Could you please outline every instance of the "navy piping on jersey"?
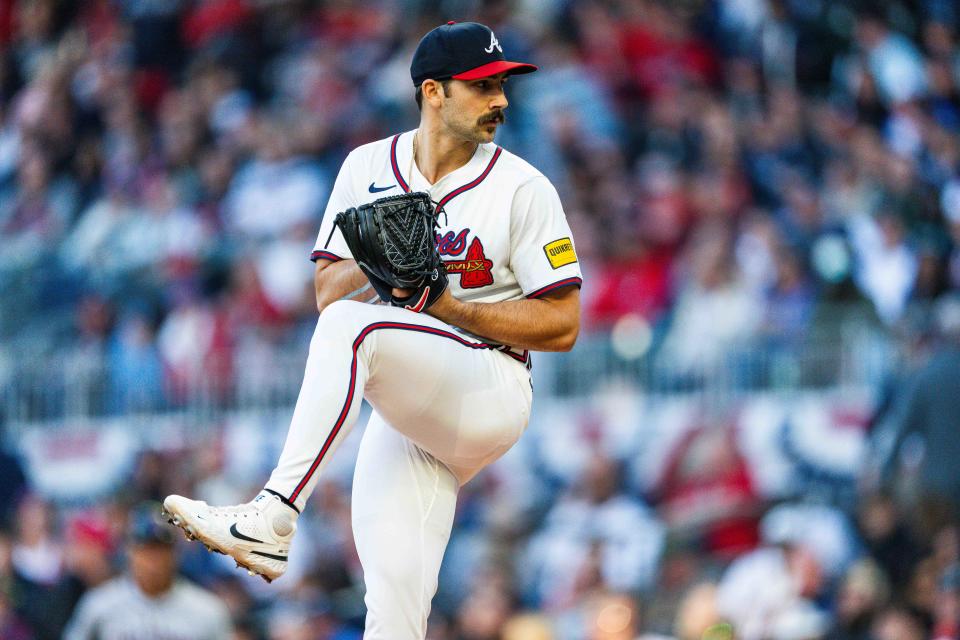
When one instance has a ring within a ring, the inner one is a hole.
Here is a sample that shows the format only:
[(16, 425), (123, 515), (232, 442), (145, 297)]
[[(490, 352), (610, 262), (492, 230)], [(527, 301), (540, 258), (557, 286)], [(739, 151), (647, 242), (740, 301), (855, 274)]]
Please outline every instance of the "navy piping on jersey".
[(568, 286), (575, 286), (580, 287), (582, 284), (582, 279), (579, 277), (570, 277), (545, 286), (531, 293), (526, 295), (526, 298), (531, 299), (540, 297), (554, 290)]
[(311, 253), (310, 260), (314, 262), (320, 259), (329, 260), (335, 262), (342, 260), (341, 257), (331, 252), (323, 250), (316, 250)]
[(357, 353), (364, 339), (374, 331), (382, 329), (392, 329), (425, 333), (435, 335), (456, 341), (466, 347), (474, 349), (491, 349), (500, 350), (515, 360), (524, 361), (525, 359), (518, 354), (503, 350), (500, 346), (483, 343), (472, 342), (454, 333), (433, 327), (406, 323), (384, 321), (367, 325), (360, 333), (352, 345), (352, 356), (347, 395), (343, 406), (331, 431), (309, 469), (288, 498), (290, 502), (294, 503), (312, 476), (332, 445), (344, 423), (353, 403), (355, 393), (357, 364)]

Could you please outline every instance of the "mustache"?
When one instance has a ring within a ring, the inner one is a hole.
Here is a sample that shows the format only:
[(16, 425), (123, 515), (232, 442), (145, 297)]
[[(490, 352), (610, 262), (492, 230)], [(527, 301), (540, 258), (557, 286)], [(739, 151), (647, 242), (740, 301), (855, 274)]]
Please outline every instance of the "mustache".
[(500, 110), (480, 118), (477, 123), (480, 125), (496, 122), (501, 124), (505, 122), (505, 114)]

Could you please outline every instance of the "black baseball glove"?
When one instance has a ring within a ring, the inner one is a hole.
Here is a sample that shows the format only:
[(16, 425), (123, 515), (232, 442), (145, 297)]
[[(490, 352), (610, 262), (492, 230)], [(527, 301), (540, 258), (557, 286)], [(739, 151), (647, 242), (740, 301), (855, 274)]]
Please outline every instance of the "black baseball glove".
[[(447, 286), (447, 275), (438, 251), (436, 239), (437, 215), (428, 193), (415, 192), (377, 199), (373, 202), (337, 214), (335, 221), (357, 263), (384, 302), (419, 312), (425, 310), (439, 298)], [(406, 298), (397, 298), (392, 293), (393, 287), (414, 292)]]

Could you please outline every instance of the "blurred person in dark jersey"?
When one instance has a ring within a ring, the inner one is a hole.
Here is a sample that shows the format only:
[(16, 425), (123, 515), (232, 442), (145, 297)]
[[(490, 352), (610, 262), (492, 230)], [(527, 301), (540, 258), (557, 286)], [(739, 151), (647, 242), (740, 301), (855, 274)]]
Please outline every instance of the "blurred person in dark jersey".
[(960, 474), (956, 473), (956, 462), (960, 457), (960, 429), (956, 420), (960, 412), (960, 296), (952, 295), (938, 300), (934, 313), (940, 340), (938, 347), (925, 365), (910, 378), (894, 399), (887, 430), (881, 430), (888, 436), (892, 435), (892, 445), (886, 458), (883, 476), (889, 484), (901, 458), (901, 450), (910, 437), (919, 437), (922, 443), (923, 461), (917, 468), (917, 489), (928, 513), (941, 513), (943, 518), (956, 518), (960, 511)]

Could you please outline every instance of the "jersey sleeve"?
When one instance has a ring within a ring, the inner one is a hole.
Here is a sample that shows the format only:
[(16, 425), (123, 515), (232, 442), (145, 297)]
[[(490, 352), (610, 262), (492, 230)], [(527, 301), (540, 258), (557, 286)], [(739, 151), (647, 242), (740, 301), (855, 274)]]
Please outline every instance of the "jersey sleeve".
[(566, 286), (580, 286), (582, 282), (581, 272), (571, 232), (561, 205), (558, 193), (548, 179), (542, 176), (537, 176), (520, 186), (515, 194), (511, 214), (511, 246), (510, 263), (515, 276), (526, 298), (535, 298)]
[(323, 259), (338, 261), (344, 259), (352, 259), (352, 255), (339, 229), (334, 226), (334, 219), (338, 213), (358, 204), (354, 196), (350, 169), (355, 153), (351, 152), (344, 161), (338, 174), (324, 213), (316, 243), (310, 257), (312, 261)]

